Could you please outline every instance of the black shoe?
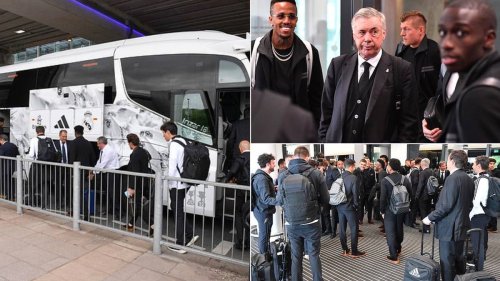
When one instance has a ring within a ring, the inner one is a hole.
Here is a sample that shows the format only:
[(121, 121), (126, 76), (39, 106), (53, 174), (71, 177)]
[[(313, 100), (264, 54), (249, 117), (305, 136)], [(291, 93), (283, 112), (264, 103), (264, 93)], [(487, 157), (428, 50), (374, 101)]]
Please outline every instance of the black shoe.
[(337, 238), (337, 234), (336, 233), (332, 233), (330, 236), (331, 239), (335, 238), (336, 236)]
[(322, 233), (322, 236), (326, 236), (332, 234), (332, 232), (330, 231), (326, 231)]
[(354, 252), (353, 252), (349, 255), (353, 258), (356, 258), (361, 257), (366, 255), (366, 252), (358, 251)]

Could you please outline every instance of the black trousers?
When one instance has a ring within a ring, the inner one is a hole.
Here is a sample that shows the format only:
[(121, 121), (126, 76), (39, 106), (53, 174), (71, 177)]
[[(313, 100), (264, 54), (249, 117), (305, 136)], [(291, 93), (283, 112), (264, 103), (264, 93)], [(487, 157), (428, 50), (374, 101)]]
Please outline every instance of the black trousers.
[(464, 241), (447, 241), (439, 240), (439, 249), (442, 281), (453, 281), (456, 275), (465, 274), (465, 261), (463, 255)]
[(184, 201), (188, 188), (182, 189), (170, 188), (169, 192), (171, 203), (171, 208), (174, 213), (175, 221), (176, 244), (184, 245), (190, 241), (193, 237), (193, 227), (189, 219), (185, 216), (184, 205)]
[(488, 247), (488, 235), (487, 226), (490, 219), (488, 215), (483, 214), (479, 214), (472, 217), (471, 222), (471, 228), (478, 228), (483, 230), (483, 237), (481, 238), (479, 232), (474, 232), (471, 234), (472, 246), (474, 252), (474, 256), (478, 256), (478, 270), (480, 271), (484, 269), (484, 260), (486, 255), (486, 251)]
[(330, 213), (332, 208), (331, 205), (327, 204), (329, 205), (322, 207), (321, 213), (322, 231), (323, 232), (332, 232), (331, 216)]
[(347, 242), (346, 233), (347, 224), (349, 224), (351, 240), (351, 250), (353, 253), (358, 251), (358, 219), (356, 211), (347, 208), (346, 203), (337, 206), (337, 210), (339, 215), (339, 222), (340, 228), (339, 235), (341, 244), (343, 250), (348, 250)]
[(235, 211), (235, 222), (236, 238), (236, 242), (241, 244), (242, 245), (250, 245), (249, 242), (249, 233), (244, 234), (244, 230), (243, 226), (244, 222), (244, 216), (243, 218), (242, 208), (245, 202), (246, 196), (246, 192), (242, 190), (236, 190)]
[[(429, 199), (425, 198), (419, 198), (419, 207), (420, 211), (421, 219), (424, 219), (429, 214), (430, 210), (430, 206), (431, 202)], [(429, 230), (430, 228), (430, 226), (424, 224), (424, 228), (425, 230)]]
[(401, 214), (395, 215), (390, 211), (386, 211), (384, 218), (384, 224), (387, 242), (389, 248), (389, 252), (392, 259), (397, 257), (397, 251), (401, 249), (401, 245), (404, 239), (404, 234), (403, 227), (404, 219), (406, 214)]

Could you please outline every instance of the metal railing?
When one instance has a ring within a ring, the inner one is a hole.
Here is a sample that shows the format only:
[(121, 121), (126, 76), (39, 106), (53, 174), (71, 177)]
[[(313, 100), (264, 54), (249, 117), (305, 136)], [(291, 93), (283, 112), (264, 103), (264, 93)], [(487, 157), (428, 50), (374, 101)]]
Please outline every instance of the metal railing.
[[(20, 156), (16, 158), (0, 156), (0, 201), (17, 205), (17, 211), (20, 215), (26, 209), (67, 219), (73, 221), (73, 230), (80, 230), (80, 224), (88, 224), (115, 232), (152, 242), (154, 254), (160, 254), (162, 245), (246, 266), (249, 262), (249, 220), (250, 190), (248, 186), (184, 179), (164, 176), (159, 173), (153, 174), (136, 173), (122, 170), (109, 170), (80, 166), (79, 161), (71, 165), (25, 159)], [(209, 210), (206, 202), (217, 198), (206, 198), (210, 188), (220, 189), (223, 198), (216, 201), (215, 210)], [(192, 186), (185, 190), (168, 188), (169, 181), (182, 181)], [(187, 213), (186, 207), (188, 203), (191, 208)], [(185, 245), (197, 239), (192, 245)]]

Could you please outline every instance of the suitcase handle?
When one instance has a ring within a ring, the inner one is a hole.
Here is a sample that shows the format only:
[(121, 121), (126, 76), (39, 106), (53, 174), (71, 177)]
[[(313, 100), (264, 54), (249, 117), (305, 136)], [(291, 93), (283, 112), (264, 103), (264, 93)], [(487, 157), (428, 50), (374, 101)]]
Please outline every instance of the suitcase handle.
[[(429, 233), (432, 237), (432, 246), (431, 253), (424, 253), (423, 250), (424, 239), (425, 231), (425, 225), (422, 221), (422, 230), (421, 247), (421, 251), (420, 251), (422, 256), (425, 255), (430, 255), (428, 256), (432, 259), (434, 259), (435, 245), (435, 238), (434, 233), (435, 229), (435, 225), (434, 222), (431, 222), (431, 225), (434, 225), (433, 227), (429, 227)], [(433, 229), (432, 231), (430, 230)]]

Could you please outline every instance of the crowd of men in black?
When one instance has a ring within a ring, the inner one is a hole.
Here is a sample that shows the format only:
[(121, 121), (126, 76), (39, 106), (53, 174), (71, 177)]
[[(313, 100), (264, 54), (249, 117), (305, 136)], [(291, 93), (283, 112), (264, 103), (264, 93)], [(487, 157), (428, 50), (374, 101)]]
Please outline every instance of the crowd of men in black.
[[(338, 56), (331, 60), (324, 79), (319, 53), (315, 46), (296, 35), (294, 31), (299, 21), (299, 12), (294, 0), (272, 0), (270, 7), (269, 23), (272, 29), (262, 37), (256, 39), (252, 52), (252, 94), (253, 142), (311, 143), (315, 142), (408, 143), (432, 141), (437, 142), (494, 142), (500, 139), (496, 126), (500, 121), (500, 55), (495, 49), (497, 17), (493, 8), (487, 0), (462, 0), (448, 1), (438, 22), (439, 44), (427, 36), (427, 19), (421, 11), (407, 11), (401, 17), (400, 30), (401, 40), (394, 55), (388, 53), (382, 48), (387, 31), (385, 15), (373, 8), (362, 8), (355, 13), (351, 22), (352, 36), (356, 51)], [(271, 111), (275, 113), (272, 119), (267, 118), (266, 113)], [(293, 127), (284, 125), (292, 123)]]
[[(277, 205), (283, 206), (287, 234), (290, 241), (292, 262), (291, 269), (292, 280), (302, 280), (302, 263), (303, 255), (308, 255), (314, 280), (323, 280), (319, 253), (321, 236), (328, 236), (332, 239), (339, 236), (342, 247), (341, 254), (346, 257), (358, 258), (367, 254), (358, 248), (358, 238), (365, 236), (360, 228), (363, 223), (374, 224), (378, 221), (383, 223), (379, 226), (381, 234), (387, 239), (389, 254), (386, 259), (393, 264), (399, 264), (404, 236), (404, 225), (429, 233), (429, 223), (435, 223), (435, 237), (439, 239), (440, 261), (443, 280), (453, 280), (455, 275), (464, 273), (465, 264), (462, 258), (462, 251), (467, 229), (474, 228), (483, 228), (484, 238), (480, 239), (477, 233), (472, 235), (473, 247), (479, 257), (478, 270), (483, 270), (488, 244), (488, 232), (497, 233), (497, 218), (487, 216), (480, 205), (485, 205), (488, 192), (488, 184), (480, 183), (481, 179), (492, 176), (500, 178), (500, 165), (495, 169), (495, 159), (484, 156), (475, 157), (474, 163), (467, 163), (467, 154), (461, 150), (453, 150), (446, 161), (441, 161), (436, 169), (430, 168), (430, 160), (426, 158), (407, 159), (404, 165), (397, 159), (389, 159), (384, 154), (372, 164), (369, 158), (360, 159), (359, 165), (351, 158), (328, 161), (321, 158), (311, 160), (306, 147), (298, 147), (288, 164), (288, 169), (284, 158), (278, 161), (278, 181), (274, 183), (270, 175), (275, 169), (275, 158), (269, 154), (259, 155), (258, 162), (260, 167), (252, 181), (252, 188), (257, 200), (253, 212), (258, 222), (259, 232), (258, 245), (260, 253), (265, 255), (269, 250), (269, 235)], [(317, 169), (306, 176), (311, 182), (305, 189), (313, 187), (317, 195), (314, 202), (318, 207), (315, 213), (309, 213), (307, 208), (300, 208), (299, 212), (308, 213), (309, 221), (293, 224), (287, 216), (287, 200), (283, 197), (291, 197), (291, 192), (283, 182), (289, 175), (302, 174), (310, 169)], [(410, 200), (409, 212), (394, 214), (391, 210), (391, 199), (393, 188), (398, 182), (406, 187)], [(339, 178), (343, 178), (343, 186), (348, 201), (335, 206), (328, 204), (334, 184)], [(434, 193), (430, 194), (428, 184), (430, 177), (434, 177), (438, 183)], [(349, 225), (351, 236), (350, 248), (347, 243), (346, 232), (347, 225)]]

